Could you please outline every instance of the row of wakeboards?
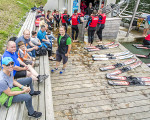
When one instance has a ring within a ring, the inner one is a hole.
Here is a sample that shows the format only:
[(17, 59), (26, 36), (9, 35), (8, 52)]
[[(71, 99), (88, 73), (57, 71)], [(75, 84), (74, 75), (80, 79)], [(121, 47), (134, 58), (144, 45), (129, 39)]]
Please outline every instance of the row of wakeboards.
[[(99, 67), (100, 71), (105, 71), (112, 70), (117, 68), (121, 68), (113, 71), (106, 74), (106, 78), (108, 79), (108, 83), (109, 85), (118, 86), (127, 86), (131, 85), (142, 86), (150, 85), (150, 77), (141, 77), (123, 76), (116, 76), (121, 74), (127, 72), (133, 69), (142, 65), (142, 62), (137, 60), (136, 58), (132, 58), (135, 55), (129, 52), (130, 51), (126, 51), (124, 52), (117, 53), (111, 54), (112, 53), (104, 54), (98, 54), (100, 55), (94, 54), (92, 55), (92, 59), (95, 61), (107, 60), (114, 59), (127, 59), (129, 60), (125, 61), (121, 63), (117, 63), (112, 65), (106, 66), (100, 68)], [(114, 44), (114, 42), (103, 45), (101, 45), (89, 47), (86, 47), (85, 49), (90, 52), (95, 51), (106, 49), (114, 48), (119, 46), (119, 44)], [(129, 59), (127, 58), (131, 58), (130, 59)], [(149, 63), (148, 65), (150, 65)]]

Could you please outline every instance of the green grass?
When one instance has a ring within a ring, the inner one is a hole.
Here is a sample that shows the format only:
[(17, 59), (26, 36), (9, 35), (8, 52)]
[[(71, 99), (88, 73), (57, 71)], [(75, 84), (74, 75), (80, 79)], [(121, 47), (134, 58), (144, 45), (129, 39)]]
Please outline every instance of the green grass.
[(6, 0), (0, 0), (0, 54), (2, 54), (3, 53), (5, 48), (4, 49), (4, 45), (8, 39), (12, 34), (16, 34), (16, 36), (19, 32), (21, 28), (22, 27), (16, 28), (16, 24), (17, 26), (21, 20), (21, 18), (23, 18), (27, 12), (29, 12), (30, 9), (36, 4), (37, 6), (44, 5), (46, 4), (47, 0), (8, 0), (10, 1)]

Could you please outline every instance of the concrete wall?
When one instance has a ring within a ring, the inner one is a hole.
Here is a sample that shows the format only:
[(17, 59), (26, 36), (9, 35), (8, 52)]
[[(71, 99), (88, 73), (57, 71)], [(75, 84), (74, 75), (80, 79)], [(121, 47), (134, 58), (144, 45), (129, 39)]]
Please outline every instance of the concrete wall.
[[(121, 22), (121, 19), (119, 18), (107, 18), (106, 20), (105, 27), (103, 31), (103, 39), (116, 39), (119, 31), (119, 27)], [(84, 23), (80, 25), (79, 26), (79, 38), (82, 40), (84, 40), (84, 34), (87, 34), (87, 31), (85, 31), (85, 26), (87, 22), (88, 21), (84, 21)], [(98, 39), (96, 32), (95, 33), (95, 39)]]
[(49, 10), (53, 10), (56, 9), (61, 11), (59, 12), (63, 12), (63, 8), (67, 8), (68, 7), (66, 3), (66, 0), (48, 0), (45, 6), (44, 7), (45, 11)]

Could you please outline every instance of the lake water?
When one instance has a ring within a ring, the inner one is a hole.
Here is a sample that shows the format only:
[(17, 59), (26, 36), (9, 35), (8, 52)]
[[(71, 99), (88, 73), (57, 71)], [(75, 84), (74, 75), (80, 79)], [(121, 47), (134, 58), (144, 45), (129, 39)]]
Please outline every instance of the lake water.
[[(140, 4), (139, 4), (137, 12), (139, 12), (150, 13), (150, 0), (140, 0)], [(133, 12), (135, 5), (137, 0), (130, 0), (130, 2), (128, 8), (125, 10), (132, 12)], [(119, 1), (121, 0), (117, 0), (117, 2)]]
[[(138, 49), (131, 45), (133, 44), (137, 43), (136, 44), (142, 43), (143, 39), (141, 39), (139, 40), (134, 42), (126, 43), (120, 43), (124, 46), (130, 51), (135, 54), (139, 54), (148, 55), (150, 52), (150, 50), (140, 49)], [(141, 0), (139, 5), (138, 8), (137, 12), (149, 13), (150, 15), (150, 0)], [(126, 11), (133, 12), (134, 8), (136, 3), (134, 3), (138, 0), (130, 0), (130, 2), (128, 8), (127, 7)], [(150, 59), (140, 58), (143, 62), (148, 63), (150, 63)]]

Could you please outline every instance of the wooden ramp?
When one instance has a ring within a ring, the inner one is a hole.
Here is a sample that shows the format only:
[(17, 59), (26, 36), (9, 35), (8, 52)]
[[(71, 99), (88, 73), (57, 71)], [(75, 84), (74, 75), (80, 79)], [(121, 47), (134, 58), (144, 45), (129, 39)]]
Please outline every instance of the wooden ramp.
[[(59, 72), (61, 70), (62, 64), (56, 73), (51, 74), (52, 88), (53, 102), (54, 108), (55, 120), (136, 120), (134, 119), (143, 120), (150, 120), (150, 86), (109, 86), (105, 77), (106, 72), (99, 71), (99, 67), (106, 65), (110, 65), (115, 63), (125, 61), (123, 60), (97, 61), (91, 61), (91, 54), (98, 53), (114, 53), (119, 52), (127, 50), (121, 45), (117, 48), (95, 52), (87, 53), (83, 48), (83, 44), (73, 44), (73, 49), (69, 59), (68, 65), (64, 74), (60, 75)], [(137, 76), (150, 76), (149, 72), (150, 70), (145, 64), (141, 64), (143, 65), (139, 67), (121, 75), (130, 76), (130, 75)], [(55, 68), (55, 62), (50, 62), (50, 68)]]

